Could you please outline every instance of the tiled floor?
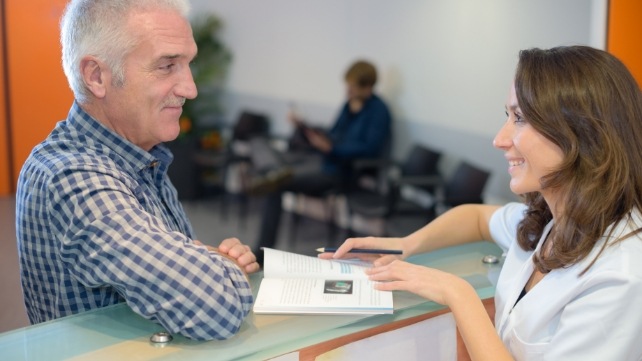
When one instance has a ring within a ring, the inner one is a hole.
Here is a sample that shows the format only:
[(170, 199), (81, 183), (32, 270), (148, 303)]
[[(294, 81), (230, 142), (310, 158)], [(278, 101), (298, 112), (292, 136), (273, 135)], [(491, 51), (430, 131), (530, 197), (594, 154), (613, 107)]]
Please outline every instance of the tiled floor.
[[(15, 199), (11, 197), (0, 197), (0, 332), (2, 332), (29, 325), (24, 309), (19, 279), (19, 270), (15, 237)], [(241, 222), (237, 208), (237, 204), (232, 203), (226, 212), (222, 212), (217, 200), (191, 201), (182, 203), (194, 227), (198, 238), (205, 243), (214, 244), (227, 237), (235, 237), (252, 246), (258, 233), (259, 215), (261, 207), (261, 199), (255, 198), (250, 201), (246, 222)], [(290, 218), (286, 214), (282, 218), (281, 231), (276, 248), (283, 249), (303, 254), (315, 254), (314, 250), (327, 244), (327, 229), (323, 223), (309, 219), (302, 218), (295, 244), (290, 244), (288, 228)], [(340, 231), (336, 237), (342, 236)]]

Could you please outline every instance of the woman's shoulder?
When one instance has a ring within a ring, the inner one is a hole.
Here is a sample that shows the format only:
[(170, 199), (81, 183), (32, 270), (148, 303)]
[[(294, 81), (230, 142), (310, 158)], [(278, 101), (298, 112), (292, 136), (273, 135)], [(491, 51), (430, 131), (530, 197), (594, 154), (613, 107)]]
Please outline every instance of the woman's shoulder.
[(601, 242), (607, 242), (609, 246), (620, 244), (624, 247), (632, 251), (642, 251), (642, 212), (636, 208), (631, 211), (627, 217), (608, 228)]
[(502, 206), (495, 211), (492, 216), (490, 221), (491, 227), (491, 232), (493, 227), (501, 227), (516, 228), (519, 223), (524, 218), (527, 207), (524, 203), (515, 202), (511, 202)]
[(597, 243), (594, 249), (585, 261), (590, 262), (595, 261), (593, 265), (588, 269), (587, 274), (612, 273), (616, 273), (621, 274), (624, 278), (629, 276), (642, 281), (642, 237), (642, 213), (638, 210), (634, 210), (629, 217), (616, 224), (613, 229), (609, 229), (601, 241)]
[(525, 204), (516, 202), (511, 202), (497, 209), (493, 214), (490, 220), (489, 227), (492, 239), (503, 249), (508, 250), (516, 238), (517, 228), (522, 219), (524, 218), (527, 207)]

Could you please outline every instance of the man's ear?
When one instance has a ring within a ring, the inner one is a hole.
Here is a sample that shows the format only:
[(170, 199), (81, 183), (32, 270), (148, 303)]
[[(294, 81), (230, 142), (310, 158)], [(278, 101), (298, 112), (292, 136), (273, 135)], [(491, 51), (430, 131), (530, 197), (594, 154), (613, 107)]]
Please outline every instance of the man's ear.
[(80, 60), (80, 68), (83, 80), (86, 86), (96, 98), (103, 98), (106, 93), (106, 85), (108, 84), (110, 73), (105, 63), (92, 56), (87, 56)]

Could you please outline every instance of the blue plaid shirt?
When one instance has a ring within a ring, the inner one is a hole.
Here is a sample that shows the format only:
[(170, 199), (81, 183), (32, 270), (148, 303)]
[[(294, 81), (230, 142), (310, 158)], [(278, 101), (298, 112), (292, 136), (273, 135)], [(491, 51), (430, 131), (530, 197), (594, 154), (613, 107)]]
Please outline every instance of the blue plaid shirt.
[(67, 315), (123, 302), (144, 317), (159, 323), (172, 333), (180, 333), (192, 339), (225, 339), (236, 333), (250, 310), (253, 299), (249, 283), (243, 273), (234, 262), (193, 243), (193, 231), (166, 172), (174, 156), (163, 144), (147, 152), (127, 141), (91, 117), (74, 102), (66, 121), (59, 122), (48, 138), (34, 149), (24, 165), (19, 178), (16, 209), (16, 224), (22, 284), (28, 315), (33, 324)]

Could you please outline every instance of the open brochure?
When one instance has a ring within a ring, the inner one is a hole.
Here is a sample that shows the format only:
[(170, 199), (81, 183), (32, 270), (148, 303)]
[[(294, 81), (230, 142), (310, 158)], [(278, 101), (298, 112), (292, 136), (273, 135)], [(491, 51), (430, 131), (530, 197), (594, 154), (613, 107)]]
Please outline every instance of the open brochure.
[(264, 248), (264, 275), (253, 309), (256, 314), (380, 314), (393, 313), (393, 292), (379, 291), (374, 289), (375, 282), (368, 280), (365, 270), (369, 266), (362, 262), (327, 260), (272, 249)]

